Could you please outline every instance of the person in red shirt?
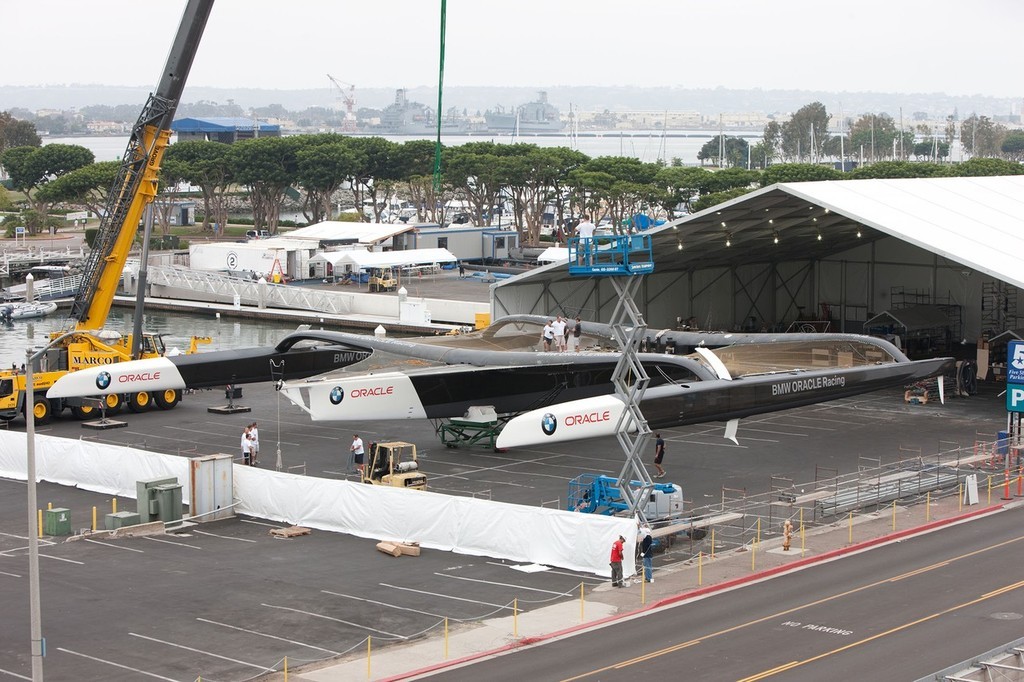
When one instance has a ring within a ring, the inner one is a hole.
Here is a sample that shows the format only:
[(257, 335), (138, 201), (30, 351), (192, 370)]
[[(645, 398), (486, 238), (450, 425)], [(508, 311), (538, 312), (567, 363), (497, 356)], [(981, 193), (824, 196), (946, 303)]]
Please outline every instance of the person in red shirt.
[(623, 572), (622, 568), (624, 537), (620, 535), (617, 540), (613, 542), (611, 550), (610, 562), (612, 577), (612, 586), (617, 587), (623, 587)]

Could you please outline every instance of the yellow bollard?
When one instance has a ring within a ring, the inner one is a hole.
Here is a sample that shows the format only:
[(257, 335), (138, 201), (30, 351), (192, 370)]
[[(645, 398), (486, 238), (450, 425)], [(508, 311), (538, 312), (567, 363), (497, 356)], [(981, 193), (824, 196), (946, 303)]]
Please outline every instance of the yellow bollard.
[(646, 586), (646, 578), (641, 581), (641, 603), (642, 605), (646, 604), (645, 592)]
[(40, 508), (37, 512), (37, 520), (38, 538), (43, 538), (43, 516), (42, 511)]
[(444, 622), (444, 659), (447, 660), (449, 656), (449, 636), (448, 621), (448, 617), (445, 617)]
[(757, 526), (756, 541), (759, 545), (760, 542), (761, 528), (761, 520), (759, 517), (757, 520)]
[(698, 586), (702, 586), (702, 570), (703, 556), (703, 552), (701, 551), (698, 556)]
[(92, 530), (94, 533), (97, 529), (97, 507), (93, 505), (92, 510)]
[(117, 500), (116, 498), (112, 498), (112, 513), (116, 514), (117, 512)]
[(715, 550), (715, 530), (716, 529), (712, 528), (711, 533), (711, 559), (714, 560)]
[(930, 491), (928, 491), (926, 495), (926, 523), (930, 522)]
[(47, 510), (52, 510), (52, 502), (48, 502), (47, 505)]
[(803, 518), (803, 506), (800, 509), (800, 525), (801, 547), (801, 556), (803, 557), (805, 553), (805, 530)]
[(517, 616), (518, 611), (517, 606), (517, 598), (514, 598), (513, 603), (513, 639), (518, 639)]
[(848, 544), (852, 544), (852, 515), (853, 517), (852, 510), (849, 514), (848, 527)]
[(892, 529), (895, 533), (896, 527), (896, 502), (894, 499), (892, 506)]
[(367, 679), (371, 679), (371, 660), (372, 640), (372, 636), (367, 636)]
[(288, 659), (286, 655), (284, 658), (283, 672), (284, 674), (284, 682), (288, 682)]
[(581, 581), (580, 586), (580, 623), (584, 622), (584, 585)]
[(962, 512), (963, 502), (963, 485), (962, 483), (958, 485), (958, 512)]
[(989, 473), (988, 479), (988, 483), (987, 504), (991, 506), (992, 486), (992, 477)]
[(756, 541), (752, 543), (751, 550), (751, 572), (755, 571), (756, 561), (756, 556), (757, 546)]

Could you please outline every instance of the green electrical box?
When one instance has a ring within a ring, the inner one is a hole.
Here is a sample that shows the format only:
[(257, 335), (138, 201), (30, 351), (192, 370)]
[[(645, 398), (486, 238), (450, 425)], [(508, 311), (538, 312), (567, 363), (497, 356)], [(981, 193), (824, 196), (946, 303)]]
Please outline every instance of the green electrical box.
[(115, 530), (124, 527), (138, 525), (140, 524), (140, 515), (134, 512), (122, 511), (123, 512), (111, 513), (106, 514), (104, 518), (104, 526), (106, 530)]
[(44, 533), (49, 536), (62, 536), (71, 534), (71, 517), (70, 510), (66, 508), (52, 508), (44, 511)]
[(182, 521), (182, 485), (176, 484), (163, 484), (155, 486), (156, 498), (158, 505), (157, 511), (159, 520), (166, 523)]

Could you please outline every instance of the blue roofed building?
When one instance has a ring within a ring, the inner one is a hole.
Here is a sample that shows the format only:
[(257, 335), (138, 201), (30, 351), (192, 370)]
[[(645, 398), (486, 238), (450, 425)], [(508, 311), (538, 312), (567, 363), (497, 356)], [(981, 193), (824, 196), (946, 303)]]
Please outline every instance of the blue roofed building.
[(281, 125), (266, 123), (243, 117), (206, 117), (204, 118), (186, 118), (175, 120), (171, 126), (172, 131), (177, 134), (177, 141), (200, 140), (214, 141), (229, 144), (242, 140), (251, 139), (257, 137), (281, 137)]

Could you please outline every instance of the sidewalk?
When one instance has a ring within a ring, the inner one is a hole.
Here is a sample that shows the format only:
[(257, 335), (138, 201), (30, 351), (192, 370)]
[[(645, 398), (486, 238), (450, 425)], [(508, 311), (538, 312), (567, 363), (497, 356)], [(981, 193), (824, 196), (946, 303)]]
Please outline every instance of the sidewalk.
[[(312, 682), (332, 682), (346, 680), (413, 680), (417, 675), (588, 628), (631, 615), (813, 565), (823, 561), (1024, 504), (1024, 500), (1002, 501), (993, 493), (991, 504), (983, 497), (981, 504), (961, 509), (955, 497), (932, 502), (929, 510), (924, 503), (910, 507), (896, 507), (895, 522), (891, 506), (881, 511), (809, 530), (802, 540), (796, 527), (789, 552), (783, 551), (781, 536), (764, 541), (755, 549), (743, 548), (660, 570), (655, 559), (654, 583), (644, 584), (635, 575), (628, 589), (615, 589), (607, 582), (586, 593), (582, 605), (579, 598), (520, 614), (514, 623), (512, 616), (490, 619), (482, 622), (449, 626), (447, 652), (442, 625), (422, 640), (371, 650), (368, 664), (366, 647), (335, 660), (309, 664), (290, 672), (288, 679)], [(283, 680), (285, 675), (276, 673), (262, 679)]]

